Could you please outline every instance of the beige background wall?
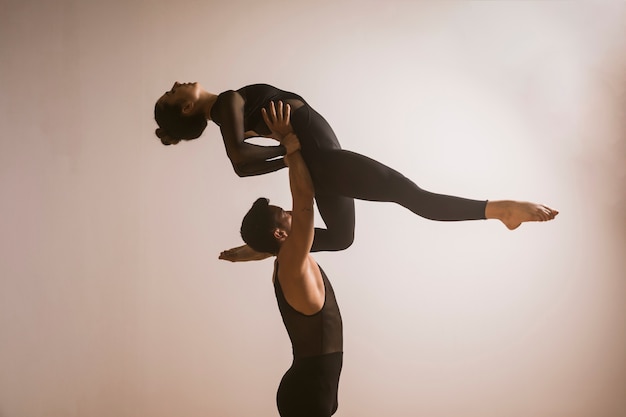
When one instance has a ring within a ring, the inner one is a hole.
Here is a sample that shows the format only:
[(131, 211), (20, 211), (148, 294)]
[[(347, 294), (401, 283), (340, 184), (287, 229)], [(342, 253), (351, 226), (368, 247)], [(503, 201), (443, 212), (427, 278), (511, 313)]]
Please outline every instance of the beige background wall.
[(253, 200), (262, 194), (285, 206), (289, 204), (286, 172), (239, 180), (229, 165), (216, 126), (210, 125), (201, 141), (166, 148), (157, 143), (152, 115), (154, 102), (175, 81), (198, 81), (215, 93), (261, 81), (300, 93), (331, 122), (344, 146), (386, 162), (430, 190), (478, 198), (515, 198), (546, 202), (562, 211), (555, 223), (526, 225), (512, 233), (496, 222), (440, 223), (426, 221), (392, 204), (357, 203), (357, 242), (347, 251), (316, 256), (334, 283), (344, 317), (346, 354), (337, 416), (526, 417), (617, 417), (626, 415), (626, 261), (626, 3), (620, 2), (378, 2), (196, 1), (1, 1), (0, 12), (0, 417), (277, 416), (273, 395), (290, 361), (290, 347), (277, 310), (270, 282), (271, 261), (235, 265), (216, 260), (220, 250), (239, 244), (238, 222)]

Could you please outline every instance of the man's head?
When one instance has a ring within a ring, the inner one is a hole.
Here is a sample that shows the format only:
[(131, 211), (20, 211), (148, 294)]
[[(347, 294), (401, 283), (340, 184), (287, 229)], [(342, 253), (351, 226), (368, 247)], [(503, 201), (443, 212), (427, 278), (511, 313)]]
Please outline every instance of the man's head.
[(277, 254), (282, 244), (291, 231), (291, 212), (286, 211), (279, 207), (270, 205), (268, 198), (259, 198), (253, 204), (251, 208), (244, 217), (240, 231), (243, 239), (246, 244), (258, 252)]

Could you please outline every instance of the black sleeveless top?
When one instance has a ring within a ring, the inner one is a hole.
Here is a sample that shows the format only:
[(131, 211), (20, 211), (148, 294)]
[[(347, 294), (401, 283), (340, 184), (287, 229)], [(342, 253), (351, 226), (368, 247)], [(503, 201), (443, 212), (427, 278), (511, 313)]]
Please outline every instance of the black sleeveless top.
[(285, 326), (292, 343), (293, 353), (295, 358), (315, 356), (343, 351), (342, 319), (333, 289), (324, 271), (320, 268), (325, 288), (325, 299), (323, 307), (316, 314), (308, 315), (299, 312), (289, 305), (283, 294), (278, 277), (278, 262), (276, 262), (274, 273), (274, 286), (279, 309)]

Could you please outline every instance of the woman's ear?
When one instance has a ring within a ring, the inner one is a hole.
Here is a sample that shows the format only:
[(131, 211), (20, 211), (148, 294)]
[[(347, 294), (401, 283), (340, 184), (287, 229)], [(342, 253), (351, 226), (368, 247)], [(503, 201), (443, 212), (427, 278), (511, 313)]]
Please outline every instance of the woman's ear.
[(195, 107), (195, 103), (192, 101), (188, 101), (184, 103), (182, 107), (182, 113), (186, 116), (187, 116), (191, 115)]

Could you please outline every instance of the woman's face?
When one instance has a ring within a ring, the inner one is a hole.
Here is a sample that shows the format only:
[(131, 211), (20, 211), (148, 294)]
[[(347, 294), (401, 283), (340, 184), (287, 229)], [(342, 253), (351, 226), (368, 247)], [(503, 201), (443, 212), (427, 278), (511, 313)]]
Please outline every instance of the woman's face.
[(183, 108), (187, 102), (195, 103), (199, 99), (202, 88), (197, 82), (191, 83), (183, 83), (175, 82), (171, 89), (161, 96), (158, 101), (160, 103), (166, 103), (172, 105), (179, 104), (183, 104)]

